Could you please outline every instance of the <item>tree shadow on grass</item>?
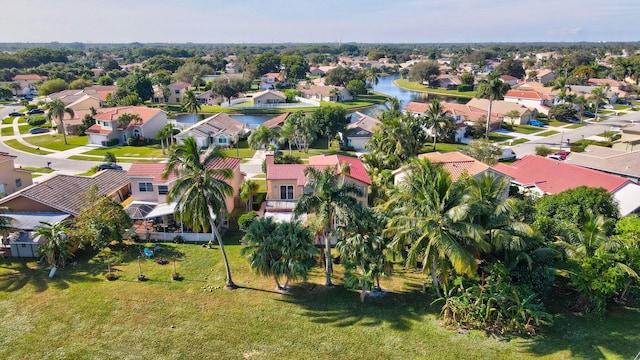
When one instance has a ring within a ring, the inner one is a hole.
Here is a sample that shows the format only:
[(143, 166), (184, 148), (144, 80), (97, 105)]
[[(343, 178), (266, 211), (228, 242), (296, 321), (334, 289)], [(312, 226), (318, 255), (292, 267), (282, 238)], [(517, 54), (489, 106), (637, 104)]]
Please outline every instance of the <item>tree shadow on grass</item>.
[(35, 292), (43, 292), (50, 288), (63, 289), (69, 288), (70, 284), (76, 282), (99, 281), (84, 272), (78, 270), (70, 266), (63, 268), (59, 268), (53, 278), (48, 277), (50, 269), (41, 267), (35, 261), (19, 260), (15, 260), (8, 263), (3, 263), (0, 267), (0, 291), (12, 292), (20, 290), (28, 286), (32, 286)]
[(357, 325), (362, 326), (378, 326), (384, 323), (390, 324), (393, 329), (400, 330), (410, 330), (413, 322), (418, 321), (426, 314), (432, 311), (429, 307), (429, 300), (423, 293), (415, 292), (396, 293), (390, 292), (379, 298), (367, 298), (365, 302), (361, 302), (359, 292), (346, 289), (341, 286), (327, 287), (310, 284), (306, 284), (298, 287), (294, 287), (289, 295), (279, 301), (295, 304), (306, 310), (303, 315), (311, 318), (314, 323), (332, 324), (337, 327), (345, 327)]
[(532, 338), (527, 347), (529, 351), (537, 356), (548, 356), (560, 352), (569, 351), (571, 357), (588, 359), (607, 358), (633, 359), (640, 351), (640, 306), (628, 307), (617, 305), (610, 307), (605, 317), (600, 319), (587, 316), (577, 316), (567, 312), (559, 313), (554, 316), (554, 322), (553, 326), (545, 330), (539, 335)]

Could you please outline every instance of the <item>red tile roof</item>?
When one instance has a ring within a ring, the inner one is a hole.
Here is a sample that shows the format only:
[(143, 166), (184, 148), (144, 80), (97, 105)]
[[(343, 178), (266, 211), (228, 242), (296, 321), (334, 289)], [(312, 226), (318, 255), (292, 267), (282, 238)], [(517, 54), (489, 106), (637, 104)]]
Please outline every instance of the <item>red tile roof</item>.
[[(174, 173), (169, 174), (166, 180), (161, 177), (166, 165), (165, 163), (133, 163), (127, 172), (127, 176), (132, 177), (152, 178), (152, 182), (161, 184), (173, 181), (176, 177)], [(231, 169), (233, 170), (240, 166), (242, 159), (233, 157), (228, 157), (220, 159), (216, 159), (208, 165), (208, 169)], [(217, 179), (224, 180), (221, 176), (213, 176)]]
[(525, 186), (535, 186), (545, 193), (552, 194), (559, 193), (565, 190), (572, 189), (580, 186), (599, 187), (603, 188), (612, 193), (627, 183), (627, 179), (619, 176), (613, 175), (547, 158), (534, 155), (528, 155), (510, 165), (500, 164), (495, 165), (493, 169), (511, 177), (517, 182)]
[[(371, 186), (371, 181), (360, 159), (341, 155), (318, 155), (309, 158), (309, 164), (275, 164), (267, 165), (267, 179), (272, 180), (278, 180), (295, 179), (298, 186), (304, 186), (306, 181), (304, 171), (307, 167), (313, 167), (319, 170), (323, 170), (329, 166), (337, 168), (338, 164), (344, 163), (348, 163), (350, 168), (350, 172), (347, 176)], [(269, 158), (266, 162), (269, 163)]]
[(0, 152), (0, 162), (11, 161), (9, 160), (13, 161), (17, 156), (12, 155), (6, 152)]
[(190, 83), (178, 81), (169, 85), (168, 86), (168, 87), (182, 89), (188, 88), (192, 85)]
[(455, 152), (444, 153), (436, 152), (427, 153), (418, 155), (419, 159), (429, 159), (431, 163), (442, 163), (443, 169), (451, 174), (452, 181), (457, 181), (464, 173), (470, 176), (474, 176), (483, 172), (490, 168), (488, 165), (484, 163), (459, 152), (455, 151)]
[(106, 129), (97, 124), (93, 124), (93, 125), (84, 131), (87, 133), (98, 134), (105, 135), (112, 134), (110, 133), (114, 130), (110, 129)]
[(16, 81), (22, 80), (35, 81), (45, 80), (48, 78), (45, 76), (41, 76), (37, 74), (19, 74), (14, 76), (13, 80)]
[(111, 121), (117, 121), (118, 117), (124, 114), (135, 114), (139, 116), (142, 120), (143, 124), (161, 112), (163, 111), (155, 108), (151, 108), (144, 106), (124, 106), (126, 107), (106, 108), (102, 108), (99, 112), (95, 117), (96, 120)]
[(554, 99), (555, 96), (541, 93), (535, 90), (522, 90), (510, 89), (503, 97), (507, 97), (523, 99), (538, 99), (536, 100)]
[(266, 178), (270, 180), (295, 180), (297, 186), (303, 186), (306, 182), (306, 178), (304, 172), (308, 167), (313, 167), (321, 171), (327, 166), (313, 166), (305, 164), (274, 164), (267, 166), (267, 173)]

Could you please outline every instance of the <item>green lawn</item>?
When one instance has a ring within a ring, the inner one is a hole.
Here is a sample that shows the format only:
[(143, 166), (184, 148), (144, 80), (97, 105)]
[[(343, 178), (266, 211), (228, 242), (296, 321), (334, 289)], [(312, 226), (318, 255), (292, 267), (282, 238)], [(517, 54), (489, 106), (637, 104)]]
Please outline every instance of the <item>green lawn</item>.
[(21, 143), (16, 139), (10, 139), (12, 140), (8, 140), (4, 141), (4, 144), (14, 149), (34, 154), (42, 155), (51, 154), (52, 152), (44, 150), (38, 150), (34, 148), (25, 145)]
[(510, 146), (514, 146), (520, 144), (528, 142), (530, 140), (523, 138), (518, 138), (520, 139), (516, 139), (510, 142), (509, 141)]
[(2, 127), (0, 130), (0, 135), (3, 136), (12, 136), (14, 135), (14, 131), (13, 127)]
[(3, 119), (2, 118), (2, 123), (3, 125), (12, 124), (14, 120), (14, 117), (8, 117)]
[(550, 130), (545, 132), (537, 134), (535, 135), (545, 137), (557, 134), (560, 132), (554, 130)]
[[(350, 156), (354, 157), (356, 152), (348, 151), (344, 151), (340, 149), (337, 141), (332, 141), (331, 147), (327, 147), (327, 139), (328, 138), (324, 137), (319, 138), (310, 145), (310, 148), (306, 154), (303, 150), (299, 150), (293, 149), (292, 154), (294, 157), (298, 157), (302, 159), (307, 159), (312, 156), (320, 155), (324, 154), (331, 155), (336, 154)], [(289, 155), (289, 148), (284, 148), (279, 150), (285, 155)]]
[(489, 140), (493, 142), (501, 142), (512, 139), (516, 139), (515, 138), (514, 136), (507, 135), (502, 133), (490, 132), (489, 135)]
[(556, 120), (550, 120), (548, 123), (549, 126), (558, 127), (559, 127), (569, 124), (566, 122), (564, 122)]
[[(176, 266), (184, 281), (170, 281), (173, 264), (161, 265), (152, 260), (140, 259), (141, 270), (150, 280), (146, 282), (137, 282), (139, 245), (122, 246), (96, 255), (90, 252), (78, 254), (75, 265), (61, 268), (53, 279), (47, 278), (48, 270), (35, 262), (15, 259), (0, 259), (0, 337), (8, 344), (0, 348), (0, 357), (4, 359), (122, 359), (337, 359), (529, 359), (608, 358), (631, 359), (636, 355), (640, 341), (640, 310), (636, 307), (614, 306), (606, 318), (596, 320), (561, 312), (555, 316), (555, 325), (536, 337), (507, 337), (488, 336), (482, 332), (444, 328), (438, 319), (439, 307), (431, 304), (434, 298), (430, 291), (421, 291), (426, 276), (413, 271), (406, 271), (397, 263), (392, 278), (382, 278), (382, 286), (388, 291), (386, 297), (360, 302), (358, 292), (343, 288), (343, 267), (335, 264), (334, 288), (323, 288), (323, 270), (321, 266), (314, 268), (307, 282), (295, 282), (289, 294), (274, 293), (274, 280), (254, 275), (241, 252), (238, 237), (226, 235), (227, 250), (234, 280), (241, 288), (233, 291), (222, 290), (224, 272), (219, 250), (193, 245), (162, 244), (160, 256), (170, 258), (174, 254), (180, 254)], [(107, 253), (116, 264), (112, 267), (120, 279), (110, 282), (105, 280)]]
[(399, 87), (404, 88), (410, 90), (429, 93), (434, 94), (446, 96), (466, 98), (472, 98), (476, 96), (476, 92), (472, 91), (466, 92), (460, 92), (456, 90), (449, 90), (436, 88), (432, 88), (413, 82), (409, 81), (405, 79), (398, 79), (394, 81)]
[[(95, 174), (99, 171), (99, 168), (96, 166), (95, 166), (86, 171), (87, 172), (76, 174), (79, 176), (91, 176)], [(80, 160), (87, 160), (85, 159), (77, 159)]]
[(118, 146), (107, 148), (101, 148), (92, 150), (82, 153), (88, 155), (95, 155), (104, 156), (108, 152), (113, 153), (117, 158), (122, 157), (130, 157), (153, 158), (162, 158), (166, 156), (162, 154), (162, 152), (160, 145), (153, 145), (151, 146)]
[(256, 151), (250, 148), (246, 140), (238, 142), (238, 148), (230, 148), (222, 151), (226, 156), (233, 157), (237, 157), (245, 159), (248, 159), (253, 157)]
[(575, 129), (580, 128), (586, 126), (586, 124), (573, 124), (566, 126), (563, 128), (568, 129)]
[[(68, 157), (68, 159), (75, 160), (81, 160), (90, 161), (103, 162), (104, 158), (103, 156), (98, 156), (78, 155), (73, 155)], [(120, 163), (146, 162), (153, 163), (162, 161), (163, 159), (159, 158), (154, 160), (150, 159), (143, 158), (139, 159), (135, 159), (117, 158), (117, 162)]]
[(516, 125), (511, 125), (511, 130), (518, 133), (525, 134), (532, 134), (544, 130), (542, 129), (544, 128), (527, 125), (520, 125), (514, 124)]
[(68, 144), (64, 144), (64, 140), (62, 134), (57, 134), (51, 133), (30, 137), (26, 137), (23, 139), (34, 146), (46, 149), (61, 151), (72, 149), (77, 147), (86, 145), (88, 142), (88, 136), (76, 136), (70, 135), (66, 136)]
[[(444, 153), (449, 152), (457, 151), (461, 151), (465, 149), (467, 145), (466, 144), (458, 143), (437, 143), (436, 146), (436, 151)], [(429, 152), (433, 151), (433, 143), (431, 143), (424, 147), (422, 151)]]
[(56, 170), (48, 167), (38, 167), (40, 168), (34, 167), (24, 167), (21, 169), (33, 172), (44, 173), (51, 173)]

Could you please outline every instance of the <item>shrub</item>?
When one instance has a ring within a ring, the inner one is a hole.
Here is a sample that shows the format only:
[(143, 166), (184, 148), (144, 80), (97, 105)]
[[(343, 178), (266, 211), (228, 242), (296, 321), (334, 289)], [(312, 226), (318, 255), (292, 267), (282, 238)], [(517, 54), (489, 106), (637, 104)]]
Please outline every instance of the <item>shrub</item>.
[(105, 142), (105, 146), (109, 147), (112, 146), (118, 145), (120, 142), (120, 140), (116, 138), (112, 139), (111, 139)]
[(37, 127), (43, 125), (47, 122), (45, 118), (40, 116), (41, 117), (37, 117), (29, 118), (28, 120), (28, 124), (33, 127)]
[(28, 104), (26, 107), (27, 111), (37, 108), (38, 108), (38, 105), (34, 104)]
[(249, 226), (254, 222), (258, 215), (255, 211), (252, 210), (242, 215), (238, 218), (238, 224), (239, 230), (244, 231), (246, 231)]
[(535, 151), (536, 155), (545, 157), (550, 154), (554, 152), (554, 150), (543, 145), (535, 147)]
[(140, 236), (136, 233), (132, 233), (131, 235), (130, 233), (129, 239), (134, 242), (138, 242), (140, 240)]
[(177, 244), (181, 244), (184, 243), (184, 239), (181, 235), (177, 235), (173, 238), (173, 242)]
[(460, 84), (459, 86), (458, 84), (457, 90), (460, 92), (466, 92), (473, 91), (474, 88), (473, 84)]

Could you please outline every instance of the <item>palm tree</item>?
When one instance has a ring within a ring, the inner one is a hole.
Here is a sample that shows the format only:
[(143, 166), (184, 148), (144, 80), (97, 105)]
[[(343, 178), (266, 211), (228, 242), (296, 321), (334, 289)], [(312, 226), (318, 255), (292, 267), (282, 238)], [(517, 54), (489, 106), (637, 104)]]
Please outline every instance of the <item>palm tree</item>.
[(47, 240), (39, 249), (40, 254), (44, 255), (50, 266), (55, 267), (63, 265), (65, 260), (73, 256), (71, 250), (73, 246), (72, 239), (68, 234), (70, 227), (70, 223), (66, 221), (63, 221), (56, 224), (41, 222), (41, 225), (35, 228), (35, 234), (43, 237)]
[(103, 160), (107, 163), (111, 164), (112, 163), (117, 163), (117, 159), (115, 154), (112, 152), (106, 152)]
[(570, 90), (570, 87), (567, 86), (567, 78), (565, 77), (560, 77), (555, 80), (553, 84), (552, 91), (559, 90), (559, 93), (557, 97), (558, 101), (562, 102), (566, 101), (567, 97), (567, 90)]
[(12, 225), (15, 220), (11, 217), (4, 215), (9, 212), (9, 208), (5, 207), (0, 207), (0, 234), (5, 234), (15, 229)]
[(16, 96), (18, 96), (18, 91), (22, 89), (21, 88), (20, 84), (19, 84), (15, 82), (11, 82), (10, 85), (9, 85), (12, 90), (14, 90), (15, 97)]
[(431, 102), (430, 107), (425, 115), (426, 117), (426, 123), (430, 128), (431, 134), (433, 137), (433, 151), (436, 151), (437, 138), (452, 124), (454, 120), (448, 115), (446, 111), (442, 106), (439, 100), (433, 99)]
[(406, 252), (406, 266), (414, 266), (421, 261), (423, 271), (429, 270), (437, 295), (441, 297), (440, 286), (448, 281), (451, 268), (457, 273), (470, 275), (476, 272), (477, 265), (474, 255), (479, 251), (486, 250), (491, 247), (484, 239), (483, 229), (479, 225), (471, 223), (472, 208), (468, 200), (468, 193), (465, 187), (452, 183), (450, 174), (438, 166), (434, 166), (426, 159), (412, 161), (408, 166), (407, 175), (400, 184), (391, 190), (388, 201), (382, 207), (392, 215), (384, 233), (393, 237), (391, 245), (396, 252)]
[(269, 145), (271, 141), (277, 137), (276, 132), (272, 129), (268, 127), (264, 126), (259, 126), (253, 131), (252, 131), (248, 138), (248, 143), (252, 148), (257, 149), (264, 147), (266, 151), (269, 149)]
[(357, 202), (355, 196), (363, 196), (360, 188), (352, 184), (339, 185), (336, 175), (336, 168), (332, 167), (328, 167), (321, 171), (309, 166), (305, 171), (306, 181), (306, 186), (310, 187), (313, 191), (312, 193), (306, 193), (302, 195), (296, 204), (294, 211), (296, 217), (302, 214), (311, 212), (315, 214), (322, 227), (322, 233), (325, 243), (325, 251), (326, 279), (325, 286), (332, 286), (331, 277), (332, 270), (331, 263), (331, 248), (330, 237), (333, 225), (338, 219), (346, 219), (353, 210)]
[(282, 141), (286, 141), (288, 143), (289, 151), (289, 155), (292, 156), (292, 144), (296, 138), (298, 129), (296, 127), (293, 121), (286, 121), (280, 130), (279, 134)]
[(64, 144), (67, 145), (66, 130), (64, 124), (64, 115), (67, 114), (72, 118), (75, 116), (74, 110), (70, 108), (66, 108), (65, 104), (59, 99), (56, 99), (46, 104), (44, 108), (47, 110), (45, 117), (50, 122), (54, 119), (58, 119), (58, 132), (63, 134)]
[(197, 141), (192, 137), (184, 139), (182, 144), (171, 149), (168, 162), (162, 174), (165, 179), (173, 172), (179, 178), (167, 194), (167, 202), (177, 200), (175, 211), (176, 219), (186, 223), (196, 232), (212, 230), (212, 239), (217, 239), (222, 255), (226, 271), (226, 289), (233, 289), (237, 287), (232, 280), (231, 273), (222, 238), (214, 221), (228, 215), (225, 197), (233, 193), (233, 188), (225, 181), (220, 178), (229, 179), (233, 176), (229, 169), (216, 169), (211, 167), (212, 162), (224, 157), (217, 147), (211, 146), (201, 156)]
[(259, 189), (259, 185), (257, 182), (250, 180), (244, 180), (241, 185), (240, 190), (240, 199), (246, 201), (246, 212), (250, 211), (253, 203), (253, 196), (257, 193)]
[(572, 102), (577, 105), (578, 105), (579, 109), (579, 114), (581, 122), (582, 122), (582, 120), (584, 112), (584, 108), (587, 103), (587, 100), (584, 95), (579, 95), (581, 96), (575, 96), (572, 98)]
[(165, 154), (165, 141), (167, 142), (166, 147), (167, 148), (169, 148), (169, 139), (171, 139), (173, 135), (173, 127), (171, 123), (167, 123), (165, 126), (156, 133), (155, 137), (161, 141), (162, 152), (164, 156)]
[(200, 111), (201, 107), (201, 105), (197, 100), (196, 96), (192, 90), (187, 90), (182, 101), (182, 109), (190, 114), (196, 114)]
[(486, 134), (486, 138), (488, 138), (490, 129), (491, 120), (492, 104), (494, 100), (500, 100), (504, 98), (504, 94), (508, 91), (510, 85), (500, 80), (500, 74), (496, 72), (493, 72), (488, 75), (486, 80), (481, 81), (478, 87), (477, 96), (479, 98), (484, 98), (489, 100), (489, 105), (487, 115)]
[(597, 118), (598, 111), (600, 104), (605, 103), (608, 98), (606, 94), (605, 90), (603, 86), (601, 86), (593, 89), (589, 98), (594, 105), (595, 107), (595, 118)]
[(193, 78), (192, 83), (192, 87), (193, 85), (196, 89), (196, 91), (199, 91), (199, 87), (204, 83), (204, 80), (200, 75), (196, 74)]
[(366, 78), (369, 89), (374, 87), (379, 83), (378, 72), (377, 68), (374, 67), (370, 67), (366, 72)]

